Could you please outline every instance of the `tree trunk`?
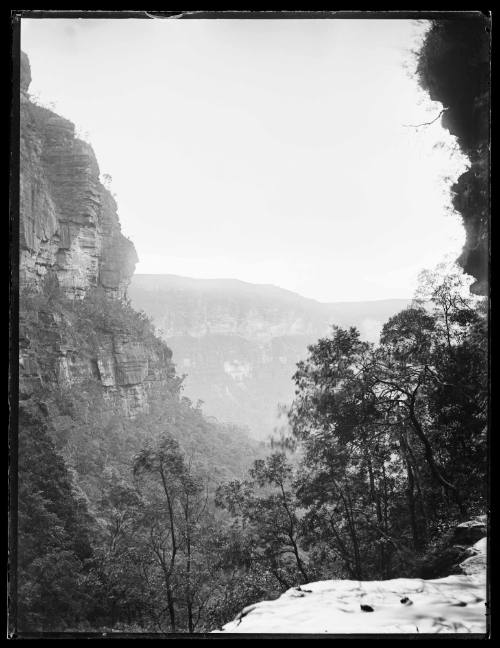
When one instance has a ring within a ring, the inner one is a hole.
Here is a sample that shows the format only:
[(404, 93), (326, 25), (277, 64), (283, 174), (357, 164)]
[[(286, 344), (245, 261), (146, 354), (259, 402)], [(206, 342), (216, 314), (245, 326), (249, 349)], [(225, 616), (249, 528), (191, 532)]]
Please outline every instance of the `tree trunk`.
[(186, 514), (187, 532), (186, 530), (187, 541), (186, 552), (187, 550), (186, 561), (186, 604), (188, 616), (188, 629), (190, 633), (194, 632), (193, 614), (192, 607), (191, 577), (191, 536), (188, 518), (190, 517), (187, 511)]
[(423, 444), (426, 460), (433, 476), (446, 490), (452, 494), (462, 514), (466, 512), (459, 492), (456, 486), (445, 479), (435, 461), (432, 447), (415, 413), (414, 396), (408, 404), (409, 419), (412, 427)]
[(352, 510), (352, 505), (350, 501), (346, 508), (346, 513), (349, 527), (353, 544), (354, 557), (356, 570), (356, 577), (358, 580), (362, 580), (362, 569), (359, 546), (358, 538)]
[(176, 632), (176, 617), (175, 606), (173, 597), (173, 593), (169, 581), (166, 585), (167, 598), (167, 602), (172, 632)]
[(418, 506), (420, 513), (421, 520), (420, 531), (422, 546), (427, 545), (428, 529), (428, 518), (425, 506), (425, 500), (422, 492), (421, 485), (420, 472), (411, 446), (406, 437), (405, 438), (405, 442), (412, 468), (418, 497)]
[(399, 439), (401, 455), (407, 472), (407, 486), (406, 491), (408, 506), (410, 517), (410, 525), (412, 530), (413, 548), (415, 551), (419, 551), (421, 547), (420, 537), (418, 528), (418, 524), (416, 514), (415, 498), (414, 494), (415, 486), (414, 472), (410, 460), (409, 453), (409, 449), (403, 432), (400, 432)]
[[(369, 453), (365, 455), (367, 463), (369, 478), (371, 500), (375, 503), (377, 520), (378, 526), (383, 527), (383, 521), (382, 510), (380, 501), (380, 497), (375, 488), (375, 481), (371, 457)], [(379, 568), (382, 575), (387, 576), (385, 549), (383, 544), (379, 544)]]
[(346, 568), (350, 575), (354, 576), (355, 572), (352, 566), (351, 556), (340, 535), (335, 526), (333, 521), (330, 516), (329, 520), (329, 524), (335, 537), (337, 540), (337, 547), (335, 547), (337, 551), (341, 556), (344, 561)]
[(282, 483), (280, 483), (280, 488), (282, 495), (284, 507), (286, 512), (289, 519), (289, 532), (288, 534), (299, 571), (301, 572), (306, 581), (309, 580), (309, 577), (302, 561), (300, 557), (297, 544), (295, 538), (295, 522), (294, 517), (292, 513), (289, 508), (284, 487)]

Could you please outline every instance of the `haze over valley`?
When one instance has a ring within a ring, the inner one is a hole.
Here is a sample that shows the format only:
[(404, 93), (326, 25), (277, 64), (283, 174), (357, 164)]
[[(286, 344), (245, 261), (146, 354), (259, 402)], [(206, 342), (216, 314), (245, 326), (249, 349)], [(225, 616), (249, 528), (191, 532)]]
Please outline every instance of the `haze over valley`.
[(279, 405), (290, 405), (294, 392), (293, 377), (297, 362), (307, 357), (307, 347), (319, 338), (328, 334), (333, 324), (344, 327), (357, 326), (362, 338), (377, 343), (382, 326), (390, 317), (410, 304), (410, 299), (377, 300), (373, 301), (324, 303), (272, 285), (253, 284), (233, 279), (198, 279), (169, 275), (148, 275), (134, 274), (127, 293), (134, 308), (143, 311), (152, 318), (159, 334), (172, 350), (174, 363), (179, 374), (184, 374), (184, 394), (194, 402), (201, 400), (206, 414), (224, 422), (232, 422), (247, 428), (252, 436), (264, 440), (287, 424), (285, 417), (279, 414)]
[(20, 90), (12, 105), (13, 131), (18, 127), (19, 179), (12, 174), (11, 226), (19, 235), (19, 254), (11, 255), (10, 456), (9, 638), (168, 636), (198, 633), (372, 633), (485, 633), (489, 629), (487, 600), (489, 387), (489, 18), (474, 11), (453, 18), (351, 20), (349, 11), (298, 19), (267, 14), (209, 20), (195, 13), (147, 12), (40, 19), (38, 12), (15, 11), (23, 49), (11, 68)]

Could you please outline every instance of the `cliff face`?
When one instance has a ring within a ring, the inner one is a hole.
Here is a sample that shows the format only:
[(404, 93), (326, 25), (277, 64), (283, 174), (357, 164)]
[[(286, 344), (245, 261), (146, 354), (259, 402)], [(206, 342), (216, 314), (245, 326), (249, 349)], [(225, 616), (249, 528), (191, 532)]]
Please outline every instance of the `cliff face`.
[(130, 418), (148, 410), (150, 402), (172, 387), (174, 372), (170, 350), (156, 339), (142, 320), (122, 302), (138, 259), (133, 245), (121, 232), (116, 202), (99, 180), (99, 170), (93, 150), (88, 144), (75, 137), (75, 127), (71, 122), (31, 102), (28, 93), (31, 76), (28, 58), (23, 53), (21, 61), (20, 170), (20, 397), (27, 404), (42, 389), (85, 387), (91, 384), (101, 390), (105, 406)]
[(50, 111), (31, 102), (27, 93), (31, 78), (28, 58), (23, 53), (21, 64), (21, 111), (20, 174), (20, 285), (38, 289), (48, 272), (53, 273), (66, 294), (71, 297), (81, 297), (89, 287), (100, 286), (112, 297), (124, 297), (137, 260), (133, 244), (121, 234), (115, 200), (99, 181), (99, 170), (92, 147), (75, 137), (75, 127), (71, 122)]
[(465, 12), (450, 20), (434, 21), (425, 39), (419, 55), (417, 72), (420, 83), (432, 100), (441, 102), (443, 107), (442, 126), (455, 136), (461, 149), (470, 161), (470, 168), (461, 175), (452, 188), (454, 208), (462, 215), (466, 236), (466, 241), (458, 262), (476, 281), (471, 287), (472, 291), (482, 296), (488, 293), (490, 200), (489, 176), (490, 116), (490, 19), (478, 12)]
[(279, 414), (278, 404), (290, 404), (294, 394), (293, 376), (297, 362), (307, 356), (307, 346), (328, 333), (331, 325), (357, 326), (364, 338), (375, 341), (382, 326), (388, 318), (408, 305), (408, 300), (392, 300), (373, 302), (325, 304), (270, 285), (256, 285), (234, 280), (203, 280), (167, 275), (135, 275), (128, 290), (132, 304), (150, 315), (173, 353), (173, 359), (180, 373), (187, 373), (184, 384), (186, 395), (194, 401), (202, 400), (204, 411), (222, 421), (229, 421), (248, 427), (255, 438), (264, 439), (286, 422)]
[(55, 391), (77, 390), (82, 397), (86, 392), (98, 392), (100, 397), (99, 407), (109, 415), (120, 414), (130, 418), (149, 410), (151, 403), (161, 399), (164, 393), (175, 391), (177, 382), (169, 348), (153, 336), (145, 322), (141, 331), (141, 320), (125, 305), (118, 302), (111, 314), (103, 292), (89, 295), (75, 303), (59, 292), (48, 298), (29, 295), (21, 295), (20, 324), (20, 371), (19, 392), (21, 401), (37, 405), (41, 393), (47, 402), (47, 395)]

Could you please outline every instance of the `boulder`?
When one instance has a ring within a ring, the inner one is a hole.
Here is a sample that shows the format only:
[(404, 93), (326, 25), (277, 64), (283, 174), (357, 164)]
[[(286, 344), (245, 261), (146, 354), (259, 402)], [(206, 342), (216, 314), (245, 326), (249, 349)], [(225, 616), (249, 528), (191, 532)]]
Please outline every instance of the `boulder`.
[(482, 538), (486, 536), (487, 532), (487, 520), (485, 515), (479, 516), (469, 521), (459, 524), (455, 529), (453, 534), (452, 543), (455, 545), (460, 545), (469, 546), (475, 543)]
[(487, 519), (486, 515), (481, 515), (458, 525), (443, 538), (442, 542), (426, 555), (420, 567), (420, 576), (424, 578), (441, 578), (451, 574), (464, 574), (475, 573), (479, 570), (484, 570), (486, 566), (486, 549)]

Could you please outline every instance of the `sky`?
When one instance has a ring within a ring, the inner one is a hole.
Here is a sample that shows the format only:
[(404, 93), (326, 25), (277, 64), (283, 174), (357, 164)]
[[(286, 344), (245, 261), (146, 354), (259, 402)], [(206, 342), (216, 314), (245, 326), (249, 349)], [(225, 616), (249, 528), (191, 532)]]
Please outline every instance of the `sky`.
[(273, 284), (322, 301), (348, 301), (412, 297), (419, 271), (459, 255), (465, 237), (460, 217), (451, 209), (449, 185), (466, 169), (466, 159), (458, 152), (455, 139), (437, 122), (418, 128), (410, 126), (433, 120), (442, 109), (417, 86), (414, 52), (423, 36), (427, 23), (408, 20), (247, 20), (23, 19), (21, 26), (21, 46), (30, 58), (32, 76), (31, 93), (76, 124), (77, 132), (94, 146), (101, 173), (111, 175), (123, 232), (134, 242), (139, 258), (136, 273), (173, 274), (204, 278), (234, 278), (255, 283)]

